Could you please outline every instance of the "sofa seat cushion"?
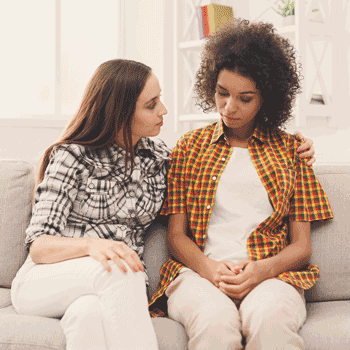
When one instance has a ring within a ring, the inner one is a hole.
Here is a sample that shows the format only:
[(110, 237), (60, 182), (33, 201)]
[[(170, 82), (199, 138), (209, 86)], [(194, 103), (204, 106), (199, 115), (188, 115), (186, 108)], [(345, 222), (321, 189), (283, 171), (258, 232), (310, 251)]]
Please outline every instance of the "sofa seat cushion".
[[(0, 350), (50, 350), (48, 349), (63, 350), (67, 347), (64, 334), (60, 325), (59, 319), (35, 316), (19, 315), (12, 305), (8, 307), (0, 309)], [(152, 318), (158, 341), (159, 350), (171, 350), (169, 349), (183, 350), (187, 349), (188, 338), (183, 326), (177, 322), (166, 318)]]
[(0, 350), (64, 350), (66, 347), (65, 337), (62, 330), (58, 319), (48, 318), (35, 316), (19, 315), (14, 309), (12, 305), (6, 308), (0, 309)]
[(299, 333), (304, 340), (305, 350), (339, 350), (350, 349), (350, 301), (331, 301), (327, 302), (323, 302), (307, 303), (307, 319), (304, 325), (301, 329)]
[(159, 350), (188, 350), (188, 337), (184, 328), (181, 324), (168, 318), (162, 318), (153, 318), (152, 320), (153, 324), (156, 334), (158, 342)]

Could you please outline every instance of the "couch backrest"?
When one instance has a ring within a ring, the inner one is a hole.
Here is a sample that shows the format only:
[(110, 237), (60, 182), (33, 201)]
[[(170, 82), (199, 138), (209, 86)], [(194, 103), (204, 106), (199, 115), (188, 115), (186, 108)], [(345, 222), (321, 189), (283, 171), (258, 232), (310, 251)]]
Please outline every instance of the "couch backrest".
[(23, 263), (27, 255), (27, 250), (23, 244), (25, 236), (25, 231), (29, 223), (31, 212), (34, 181), (34, 168), (32, 164), (23, 161), (15, 160), (0, 160), (0, 287), (10, 287), (13, 279), (16, 273)]
[(327, 195), (334, 214), (334, 219), (323, 222), (316, 222), (312, 224), (312, 231), (311, 236), (313, 253), (312, 254), (311, 263), (319, 265), (320, 271), (320, 278), (313, 288), (307, 291), (305, 295), (307, 301), (337, 300), (350, 299), (350, 165), (332, 166), (333, 165), (321, 166), (315, 165), (315, 172), (318, 179)]
[[(320, 278), (316, 285), (306, 292), (306, 300), (313, 301), (350, 299), (350, 165), (334, 166), (319, 166), (315, 165), (315, 172), (328, 197), (335, 216), (334, 220), (312, 223), (312, 242), (313, 254), (310, 262), (318, 265), (320, 269)], [(25, 230), (29, 223), (31, 212), (34, 181), (34, 166), (30, 163), (17, 160), (0, 160), (0, 287), (9, 287), (17, 271), (23, 263), (27, 255), (27, 251), (23, 244), (25, 236)], [(169, 256), (165, 241), (166, 225), (156, 222), (150, 229), (147, 235), (145, 251), (145, 261), (148, 268), (150, 284), (149, 289), (149, 295), (153, 294), (158, 284), (160, 267)]]
[[(325, 166), (319, 166), (315, 165), (315, 172), (319, 180), (329, 199), (335, 218), (327, 221), (313, 223), (311, 235), (313, 252), (311, 262), (318, 265), (320, 269), (320, 277), (316, 285), (306, 292), (306, 301), (338, 300), (343, 299), (350, 299), (350, 182), (350, 165), (334, 166), (329, 165)], [(159, 281), (159, 271), (162, 264), (170, 256), (166, 250), (165, 235), (166, 237), (166, 226), (156, 222), (149, 230), (147, 234), (145, 253), (145, 261), (148, 268), (150, 280), (149, 295), (153, 295)]]

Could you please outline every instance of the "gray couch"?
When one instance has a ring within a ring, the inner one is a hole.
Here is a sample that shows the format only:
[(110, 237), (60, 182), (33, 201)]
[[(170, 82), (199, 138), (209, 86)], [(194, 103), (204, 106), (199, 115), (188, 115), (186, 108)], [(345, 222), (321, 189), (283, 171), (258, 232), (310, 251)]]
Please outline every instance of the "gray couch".
[[(315, 286), (306, 292), (308, 317), (300, 332), (305, 341), (305, 349), (315, 349), (350, 350), (350, 237), (349, 233), (350, 223), (350, 165), (336, 166), (316, 166), (315, 171), (328, 196), (336, 218), (331, 221), (312, 224), (312, 244), (313, 250), (312, 263), (317, 263), (321, 271), (321, 277)], [(65, 349), (65, 338), (58, 319), (22, 315), (18, 315), (11, 304), (10, 293), (11, 282), (24, 260), (27, 253), (23, 245), (25, 230), (30, 218), (34, 178), (33, 165), (22, 161), (0, 160), (0, 329), (0, 350), (43, 349)], [(150, 276), (149, 296), (156, 288), (160, 266), (168, 256), (165, 243), (165, 226), (156, 222), (148, 231), (145, 253), (145, 258)], [(187, 349), (187, 337), (183, 327), (176, 322), (166, 318), (152, 319), (159, 342), (159, 349)]]

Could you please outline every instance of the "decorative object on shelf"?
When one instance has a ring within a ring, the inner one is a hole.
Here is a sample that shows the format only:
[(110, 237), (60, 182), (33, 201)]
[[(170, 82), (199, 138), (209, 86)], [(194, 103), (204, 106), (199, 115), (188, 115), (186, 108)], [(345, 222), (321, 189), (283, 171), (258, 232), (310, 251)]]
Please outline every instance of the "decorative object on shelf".
[[(317, 94), (313, 93), (311, 99), (310, 104), (325, 105), (325, 102), (322, 94)], [(330, 99), (331, 101), (331, 96)]]
[[(233, 11), (232, 7), (215, 4), (211, 4), (201, 7), (202, 13), (202, 21), (199, 25), (200, 35), (201, 39), (204, 31), (204, 36), (206, 37), (208, 36), (224, 24), (233, 20)], [(201, 33), (202, 30), (202, 35)]]
[(313, 22), (317, 22), (322, 23), (324, 22), (323, 19), (321, 12), (320, 13), (319, 9), (313, 9), (311, 14), (310, 21)]
[[(279, 0), (280, 4), (278, 5), (278, 9), (272, 8), (274, 11), (283, 17), (282, 24), (282, 26), (288, 26), (295, 25), (295, 5), (294, 0)], [(315, 8), (311, 10), (311, 14), (310, 21), (315, 22), (323, 22), (323, 19), (321, 14), (318, 8)]]
[(278, 9), (276, 9), (272, 7), (274, 11), (283, 17), (294, 16), (295, 14), (295, 9), (294, 0), (280, 0), (280, 3), (282, 3), (278, 5)]
[(278, 10), (273, 7), (272, 7), (274, 11), (283, 17), (282, 26), (290, 26), (295, 24), (295, 11), (294, 0), (281, 0), (279, 5), (278, 6)]

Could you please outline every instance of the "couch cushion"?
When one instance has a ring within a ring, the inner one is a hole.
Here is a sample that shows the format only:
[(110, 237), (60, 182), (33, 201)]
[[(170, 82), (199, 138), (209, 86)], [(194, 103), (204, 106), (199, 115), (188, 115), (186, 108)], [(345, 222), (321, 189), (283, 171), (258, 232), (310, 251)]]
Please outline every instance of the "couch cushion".
[(11, 290), (8, 288), (0, 288), (0, 309), (4, 308), (11, 305)]
[(188, 337), (184, 328), (181, 324), (168, 318), (153, 318), (152, 320), (153, 324), (156, 334), (158, 342), (159, 350), (188, 350)]
[(323, 302), (307, 303), (307, 319), (304, 325), (299, 332), (304, 340), (304, 344), (305, 350), (341, 350), (350, 349), (350, 301), (333, 301), (329, 302)]
[(25, 236), (25, 231), (28, 225), (30, 219), (34, 180), (34, 172), (33, 165), (24, 161), (12, 160), (0, 160), (0, 287), (10, 287), (12, 281), (17, 271), (21, 266), (26, 258), (27, 252), (23, 244)]
[(334, 219), (324, 222), (317, 222), (312, 224), (312, 230), (311, 239), (313, 252), (312, 253), (311, 263), (319, 265), (320, 270), (320, 277), (317, 283), (310, 290), (306, 291), (305, 296), (307, 301), (335, 300), (350, 299), (350, 236), (349, 232), (350, 222), (350, 165), (338, 166), (328, 166), (315, 166), (315, 172), (319, 180), (329, 199), (334, 215)]
[[(24, 349), (31, 350), (53, 349), (57, 350), (61, 349), (65, 349), (66, 345), (65, 338), (58, 319), (33, 316), (19, 315), (12, 306), (0, 310), (0, 350), (20, 350)], [(152, 320), (158, 340), (159, 350), (187, 350), (188, 337), (182, 325), (174, 321), (167, 318), (154, 318)]]
[(34, 316), (18, 315), (12, 306), (0, 310), (0, 350), (65, 350), (66, 346), (65, 338), (58, 319), (49, 318)]
[(160, 274), (159, 274), (162, 264), (169, 258), (169, 254), (167, 250), (166, 241), (166, 229), (165, 222), (161, 221), (164, 218), (158, 217), (155, 223), (150, 226), (146, 233), (145, 247), (144, 254), (144, 258), (148, 273), (149, 278), (149, 282), (148, 293), (149, 298), (153, 295), (156, 290), (159, 280)]

